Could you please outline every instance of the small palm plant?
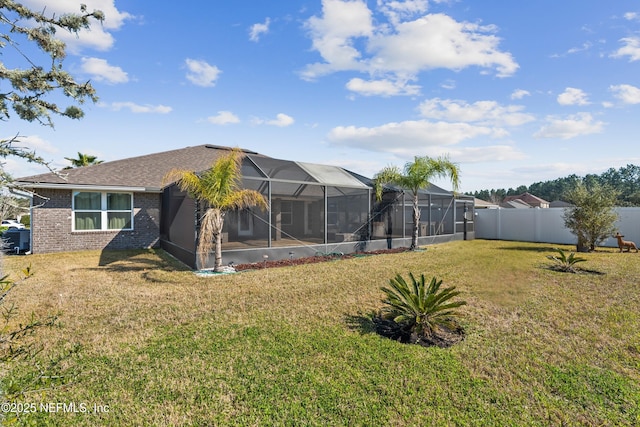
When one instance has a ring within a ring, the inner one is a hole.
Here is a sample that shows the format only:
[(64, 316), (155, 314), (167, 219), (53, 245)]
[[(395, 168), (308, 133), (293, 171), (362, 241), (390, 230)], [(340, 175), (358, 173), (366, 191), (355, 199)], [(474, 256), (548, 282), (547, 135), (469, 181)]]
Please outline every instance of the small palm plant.
[(394, 278), (390, 280), (390, 287), (381, 287), (386, 296), (383, 302), (387, 305), (382, 311), (382, 317), (396, 323), (404, 330), (410, 332), (413, 337), (410, 341), (420, 341), (433, 342), (440, 331), (455, 331), (460, 329), (455, 319), (459, 314), (455, 309), (466, 304), (466, 301), (450, 301), (461, 293), (453, 286), (441, 289), (442, 281), (434, 277), (428, 283), (423, 273), (418, 280), (409, 272), (410, 284), (399, 274)]
[(587, 258), (578, 257), (573, 251), (567, 256), (564, 250), (555, 247), (555, 251), (559, 254), (557, 255), (547, 255), (547, 258), (556, 262), (556, 268), (561, 271), (566, 272), (576, 273), (577, 271), (574, 264), (587, 261)]

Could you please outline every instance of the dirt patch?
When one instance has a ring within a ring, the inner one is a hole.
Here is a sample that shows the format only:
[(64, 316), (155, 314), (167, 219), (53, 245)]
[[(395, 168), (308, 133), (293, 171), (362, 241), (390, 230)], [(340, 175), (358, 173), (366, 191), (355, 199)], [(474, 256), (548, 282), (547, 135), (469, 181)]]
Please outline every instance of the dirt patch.
[(319, 255), (309, 257), (288, 259), (273, 261), (266, 261), (254, 263), (232, 265), (236, 271), (256, 270), (260, 269), (281, 267), (323, 262), (367, 256), (398, 253), (409, 251), (405, 246), (401, 248), (387, 249), (383, 250), (349, 253), (344, 254), (339, 252)]

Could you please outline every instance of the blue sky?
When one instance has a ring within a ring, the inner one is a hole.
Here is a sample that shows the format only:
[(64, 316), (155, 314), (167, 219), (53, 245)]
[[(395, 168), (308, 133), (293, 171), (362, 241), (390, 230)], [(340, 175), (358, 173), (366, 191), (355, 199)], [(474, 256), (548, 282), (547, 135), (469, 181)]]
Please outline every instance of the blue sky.
[[(63, 157), (75, 157), (77, 152), (92, 154), (105, 161), (202, 144), (238, 146), (277, 158), (338, 165), (370, 177), (386, 165), (402, 165), (417, 155), (448, 156), (461, 167), (461, 191), (516, 187), (572, 174), (583, 175), (640, 162), (637, 137), (640, 133), (640, 5), (637, 1), (545, 0), (526, 2), (498, 0), (393, 0), (328, 0), (267, 2), (258, 0), (195, 2), (153, 2), (106, 0), (24, 0), (24, 5), (53, 14), (79, 10), (80, 3), (105, 12), (106, 21), (75, 37), (61, 34), (70, 49), (64, 65), (78, 80), (92, 80), (101, 101), (86, 106), (83, 120), (56, 119), (55, 130), (13, 119), (3, 123), (3, 139), (21, 133), (25, 143), (58, 168), (68, 165)], [(44, 171), (8, 158), (5, 168), (18, 177)], [(2, 57), (9, 69), (9, 54)], [(449, 189), (446, 180), (435, 182)]]

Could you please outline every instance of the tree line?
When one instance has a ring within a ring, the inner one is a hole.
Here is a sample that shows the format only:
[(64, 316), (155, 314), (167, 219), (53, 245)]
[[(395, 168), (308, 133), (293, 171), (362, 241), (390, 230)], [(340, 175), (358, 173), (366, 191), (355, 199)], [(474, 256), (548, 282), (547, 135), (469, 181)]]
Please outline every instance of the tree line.
[(494, 203), (500, 203), (506, 196), (517, 195), (527, 192), (550, 202), (560, 200), (567, 201), (566, 195), (579, 184), (583, 184), (588, 188), (596, 186), (611, 189), (618, 193), (615, 204), (619, 206), (640, 206), (640, 166), (629, 164), (618, 169), (611, 168), (601, 174), (588, 174), (582, 177), (574, 174), (553, 180), (534, 183), (529, 186), (522, 185), (517, 188), (482, 190), (471, 193), (479, 199)]

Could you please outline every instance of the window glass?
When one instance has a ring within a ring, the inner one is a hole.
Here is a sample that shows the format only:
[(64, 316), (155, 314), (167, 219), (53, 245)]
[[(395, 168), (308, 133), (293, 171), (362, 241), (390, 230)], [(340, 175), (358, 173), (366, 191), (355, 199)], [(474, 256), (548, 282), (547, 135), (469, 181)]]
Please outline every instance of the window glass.
[(108, 212), (107, 217), (108, 215), (108, 229), (131, 229), (131, 214), (128, 212)]
[(77, 192), (74, 197), (74, 206), (75, 210), (101, 210), (101, 193), (97, 192)]
[(131, 210), (131, 195), (124, 193), (107, 193), (107, 210)]
[(75, 212), (75, 230), (101, 230), (101, 212)]

